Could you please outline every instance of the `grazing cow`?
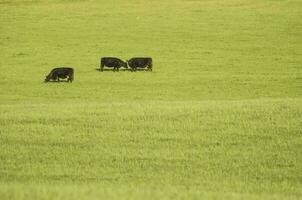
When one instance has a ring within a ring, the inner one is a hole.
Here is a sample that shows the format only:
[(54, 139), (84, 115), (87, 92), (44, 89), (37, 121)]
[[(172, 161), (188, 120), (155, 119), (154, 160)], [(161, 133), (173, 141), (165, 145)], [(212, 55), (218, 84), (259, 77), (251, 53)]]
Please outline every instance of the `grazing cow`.
[(74, 72), (73, 68), (62, 67), (60, 68), (54, 68), (47, 76), (46, 75), (45, 82), (49, 82), (50, 80), (59, 81), (60, 81), (60, 78), (63, 79), (69, 78), (67, 80), (67, 82), (72, 82), (74, 78)]
[(146, 68), (146, 66), (148, 70), (152, 71), (152, 58), (148, 57), (135, 57), (137, 58), (132, 58), (129, 60), (127, 60), (128, 65), (129, 65), (132, 71), (136, 71), (138, 67), (139, 68)]
[(112, 68), (113, 66), (113, 71), (117, 70), (118, 72), (120, 67), (128, 68), (127, 63), (118, 58), (112, 57), (103, 57), (102, 59), (101, 57), (100, 71), (103, 71), (104, 67), (104, 66)]

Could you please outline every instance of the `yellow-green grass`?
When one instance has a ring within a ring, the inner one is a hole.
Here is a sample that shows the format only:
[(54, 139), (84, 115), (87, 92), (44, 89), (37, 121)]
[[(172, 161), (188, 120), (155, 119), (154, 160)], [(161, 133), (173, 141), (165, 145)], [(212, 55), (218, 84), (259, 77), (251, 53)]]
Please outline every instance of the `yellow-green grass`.
[[(0, 0), (0, 199), (219, 199), (302, 199), (302, 22), (302, 2), (298, 0), (275, 1), (271, 0), (176, 0), (164, 1), (122, 0), (106, 1), (54, 0), (36, 1), (16, 0), (8, 1)], [(110, 71), (98, 72), (99, 62), (101, 56), (116, 56), (125, 60), (135, 56), (152, 56), (154, 63), (153, 72), (141, 71), (134, 73), (127, 71), (114, 72)], [(74, 83), (43, 83), (45, 76), (53, 67), (70, 66), (76, 70)]]

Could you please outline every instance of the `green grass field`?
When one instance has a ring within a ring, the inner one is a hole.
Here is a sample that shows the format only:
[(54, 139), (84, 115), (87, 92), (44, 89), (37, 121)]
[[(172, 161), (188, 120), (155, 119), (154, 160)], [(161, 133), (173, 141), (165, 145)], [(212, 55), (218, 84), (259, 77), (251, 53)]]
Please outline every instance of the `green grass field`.
[[(296, 0), (125, 0), (0, 0), (0, 200), (13, 200), (138, 199), (302, 199), (302, 0)], [(101, 56), (116, 56), (125, 60), (137, 56), (151, 56), (153, 60), (153, 72), (142, 71), (134, 73), (127, 71), (114, 72), (110, 71), (98, 72)], [(70, 66), (76, 70), (74, 83), (43, 83), (45, 77), (53, 67)]]

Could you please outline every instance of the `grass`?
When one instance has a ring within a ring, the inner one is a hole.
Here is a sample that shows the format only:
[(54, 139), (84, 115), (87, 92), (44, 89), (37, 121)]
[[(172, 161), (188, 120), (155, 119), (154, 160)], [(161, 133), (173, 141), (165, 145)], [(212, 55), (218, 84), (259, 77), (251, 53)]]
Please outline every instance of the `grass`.
[[(191, 0), (151, 1), (128, 0), (124, 1), (68, 0), (63, 1), (51, 0), (18, 0), (6, 1), (0, 0), (0, 193), (1, 199), (198, 199), (301, 199), (302, 195), (302, 137), (302, 75), (301, 1), (295, 0), (263, 0), (195, 1)], [(154, 63), (152, 72), (98, 72), (100, 56), (116, 56), (126, 60), (135, 56), (152, 56)], [(71, 66), (76, 70), (74, 83), (43, 83), (44, 78), (51, 69), (59, 66)]]

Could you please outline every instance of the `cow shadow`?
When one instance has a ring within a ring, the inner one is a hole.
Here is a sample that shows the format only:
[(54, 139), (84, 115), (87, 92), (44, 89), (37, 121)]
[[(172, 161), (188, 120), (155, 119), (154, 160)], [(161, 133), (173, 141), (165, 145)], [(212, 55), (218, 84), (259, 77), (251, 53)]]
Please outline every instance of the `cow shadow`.
[(114, 72), (126, 71), (130, 72), (145, 71), (151, 71), (147, 69), (137, 69), (136, 71), (132, 71), (132, 70), (128, 68), (129, 69), (119, 69), (119, 71), (115, 71), (112, 69), (104, 68), (103, 71), (101, 71), (101, 69), (100, 68), (96, 68), (95, 70), (100, 72), (109, 72), (107, 71)]
[(70, 81), (66, 80), (58, 80), (60, 81), (56, 80), (51, 80), (53, 81), (49, 81), (45, 82), (44, 80), (44, 83), (62, 83), (60, 82), (65, 83), (72, 83)]
[(101, 69), (100, 68), (96, 68), (95, 70), (100, 72), (108, 72), (109, 71), (113, 72), (126, 71), (132, 71), (129, 69), (119, 69), (119, 71), (115, 71), (112, 69), (104, 68), (103, 71), (101, 71)]
[(140, 71), (150, 72), (150, 70), (148, 69), (141, 68), (137, 68), (136, 71), (132, 71), (131, 69), (128, 71), (135, 72), (139, 71), (142, 72)]

